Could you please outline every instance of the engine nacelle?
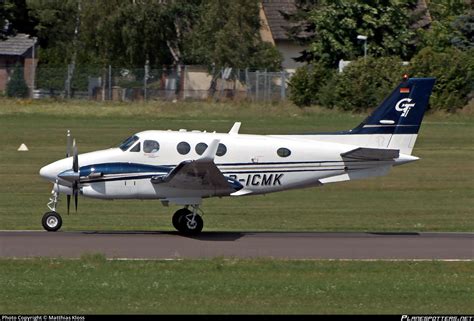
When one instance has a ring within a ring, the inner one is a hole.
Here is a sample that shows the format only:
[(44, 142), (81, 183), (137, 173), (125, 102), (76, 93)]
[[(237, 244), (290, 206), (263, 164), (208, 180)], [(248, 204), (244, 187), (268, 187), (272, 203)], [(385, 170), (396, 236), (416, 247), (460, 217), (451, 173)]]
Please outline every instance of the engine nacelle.
[(93, 198), (106, 199), (110, 199), (111, 197), (111, 195), (107, 195), (104, 188), (97, 188), (97, 186), (86, 185), (86, 186), (81, 187), (81, 194), (87, 197)]
[(67, 186), (63, 185), (62, 185), (55, 183), (53, 188), (56, 193), (61, 194), (72, 195), (73, 193), (72, 187)]

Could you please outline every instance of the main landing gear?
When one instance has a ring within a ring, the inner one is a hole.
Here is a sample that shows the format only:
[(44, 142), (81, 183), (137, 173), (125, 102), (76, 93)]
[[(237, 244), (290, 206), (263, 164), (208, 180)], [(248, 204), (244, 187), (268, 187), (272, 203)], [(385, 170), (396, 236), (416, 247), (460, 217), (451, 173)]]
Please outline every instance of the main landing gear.
[(42, 219), (42, 223), (43, 227), (46, 231), (54, 232), (60, 229), (62, 225), (62, 219), (60, 215), (56, 212), (56, 208), (58, 201), (58, 194), (53, 188), (52, 194), (49, 201), (47, 205), (50, 210), (50, 211), (45, 213)]
[(192, 212), (187, 206), (175, 212), (172, 219), (173, 226), (181, 233), (188, 235), (195, 235), (201, 232), (203, 228), (204, 223), (201, 217), (197, 212), (199, 211), (199, 207), (196, 205), (192, 205)]

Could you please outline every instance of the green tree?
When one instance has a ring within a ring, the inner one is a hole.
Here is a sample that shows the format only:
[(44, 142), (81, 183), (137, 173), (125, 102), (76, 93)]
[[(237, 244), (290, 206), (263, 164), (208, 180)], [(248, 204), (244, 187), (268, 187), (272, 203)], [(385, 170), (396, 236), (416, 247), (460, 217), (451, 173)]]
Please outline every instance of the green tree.
[(439, 52), (429, 47), (420, 51), (412, 60), (410, 64), (410, 74), (419, 77), (435, 77), (436, 81), (433, 93), (430, 99), (430, 105), (433, 110), (444, 110), (449, 112), (453, 112), (457, 109), (464, 107), (468, 101), (469, 97), (474, 97), (474, 49), (467, 51), (462, 51), (455, 48), (446, 48), (443, 52)]
[(433, 50), (441, 52), (448, 48), (457, 47), (458, 49), (467, 50), (474, 46), (474, 14), (467, 1), (459, 0), (430, 0), (428, 9), (432, 18), (431, 28), (418, 30), (418, 38), (420, 39), (419, 48), (429, 47)]
[(6, 91), (6, 95), (9, 97), (19, 97), (23, 98), (28, 96), (29, 89), (28, 88), (24, 78), (23, 69), (19, 63), (17, 63), (14, 68), (13, 73), (10, 80), (7, 85)]
[(474, 48), (474, 10), (470, 10), (467, 14), (458, 16), (455, 21), (451, 24), (456, 32), (456, 34), (451, 37), (451, 43), (457, 48), (464, 50), (469, 50)]
[(333, 69), (328, 69), (322, 63), (316, 63), (298, 68), (295, 73), (290, 79), (289, 85), (290, 89), (290, 93), (289, 97), (292, 102), (301, 107), (304, 106), (316, 105), (320, 104), (321, 93), (320, 91), (322, 87), (330, 81), (334, 73)]
[(202, 4), (202, 13), (201, 18), (188, 38), (189, 42), (187, 49), (187, 54), (194, 63), (204, 64), (217, 71), (224, 67), (262, 69), (276, 70), (280, 68), (281, 58), (276, 48), (263, 43), (259, 35), (259, 31), (261, 24), (259, 16), (259, 2), (255, 0), (238, 0), (234, 1), (218, 0), (205, 0)]
[(9, 12), (9, 16), (8, 20), (11, 25), (10, 28), (15, 33), (23, 33), (27, 34), (31, 36), (36, 36), (36, 32), (35, 28), (38, 22), (32, 14), (30, 9), (27, 4), (26, 0), (5, 0), (5, 6)]
[(78, 49), (73, 44), (73, 40), (75, 36), (75, 32), (78, 13), (78, 0), (27, 0), (28, 7), (32, 15), (38, 22), (35, 28), (38, 36), (40, 46), (39, 59), (42, 64), (59, 65), (66, 65), (70, 63), (75, 51)]
[(363, 111), (369, 108), (375, 108), (379, 105), (390, 91), (400, 82), (403, 74), (407, 72), (407, 67), (402, 65), (402, 60), (398, 57), (383, 57), (379, 58), (371, 57), (367, 57), (367, 59), (360, 58), (352, 62), (345, 68), (343, 72), (336, 75), (323, 87), (320, 90), (320, 101), (322, 105), (331, 108), (339, 108), (344, 110), (359, 111)]
[(185, 38), (198, 18), (200, 0), (167, 0), (148, 0), (134, 1), (114, 0), (112, 6), (110, 2), (83, 0), (82, 35), (84, 47), (94, 54), (102, 65), (111, 64), (132, 67), (143, 67), (147, 62), (154, 67), (160, 67), (164, 65), (178, 65), (187, 61), (183, 53)]
[(356, 1), (341, 1), (331, 2), (310, 13), (309, 19), (314, 25), (316, 30), (315, 39), (311, 44), (309, 50), (314, 59), (319, 60), (329, 65), (335, 66), (340, 59), (351, 60), (364, 55), (362, 43), (358, 43), (357, 35), (364, 35), (368, 37), (368, 54), (375, 57), (388, 56), (397, 56), (405, 59), (409, 58), (413, 51), (413, 42), (415, 34), (410, 28), (411, 23), (409, 9), (414, 5), (414, 1), (380, 0), (374, 0), (364, 1), (358, 0)]
[(0, 39), (4, 39), (8, 36), (14, 35), (19, 32), (21, 33), (25, 33), (31, 36), (35, 36), (36, 34), (35, 27), (38, 22), (31, 14), (30, 10), (27, 5), (26, 0), (0, 0)]
[(283, 13), (284, 17), (291, 23), (288, 32), (290, 38), (309, 47), (302, 55), (294, 60), (309, 62), (319, 61), (331, 66), (336, 66), (340, 59), (352, 60), (364, 54), (363, 43), (359, 43), (356, 37), (360, 34), (368, 36), (368, 54), (374, 56), (398, 56), (404, 59), (409, 59), (415, 51), (416, 42), (415, 34), (412, 28), (413, 24), (423, 12), (415, 13), (417, 0), (371, 0), (367, 1), (357, 0), (346, 1), (312, 0), (295, 0), (296, 11), (289, 13)]

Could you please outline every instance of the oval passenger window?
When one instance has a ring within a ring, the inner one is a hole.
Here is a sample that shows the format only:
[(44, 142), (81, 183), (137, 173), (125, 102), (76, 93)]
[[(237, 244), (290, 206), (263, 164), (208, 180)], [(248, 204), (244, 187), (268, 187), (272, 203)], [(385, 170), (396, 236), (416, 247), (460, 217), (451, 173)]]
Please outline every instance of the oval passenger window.
[(291, 151), (289, 149), (285, 148), (280, 148), (277, 150), (277, 154), (281, 157), (287, 157), (291, 155)]
[(180, 142), (177, 146), (177, 150), (179, 154), (184, 155), (188, 154), (191, 148), (189, 144), (188, 143), (183, 141), (184, 142)]
[(218, 148), (216, 154), (218, 156), (222, 156), (226, 154), (227, 150), (227, 149), (225, 145), (220, 143), (218, 146)]
[(200, 155), (202, 155), (207, 148), (208, 147), (207, 144), (203, 143), (198, 143), (195, 148), (196, 153)]

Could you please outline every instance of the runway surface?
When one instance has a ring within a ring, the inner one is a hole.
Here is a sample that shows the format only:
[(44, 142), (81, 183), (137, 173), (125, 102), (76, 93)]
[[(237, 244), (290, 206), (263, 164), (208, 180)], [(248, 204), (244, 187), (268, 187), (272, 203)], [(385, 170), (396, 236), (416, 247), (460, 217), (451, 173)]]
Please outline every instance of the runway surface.
[(190, 258), (231, 257), (247, 258), (254, 257), (266, 257), (296, 259), (447, 259), (451, 260), (464, 259), (474, 259), (474, 233), (343, 233), (321, 232), (308, 233), (254, 232), (205, 232), (198, 236), (192, 237), (181, 236), (171, 232), (58, 232), (27, 231), (1, 231), (0, 236), (0, 257), (59, 257), (76, 258), (85, 253), (103, 253), (109, 258), (171, 259)]

